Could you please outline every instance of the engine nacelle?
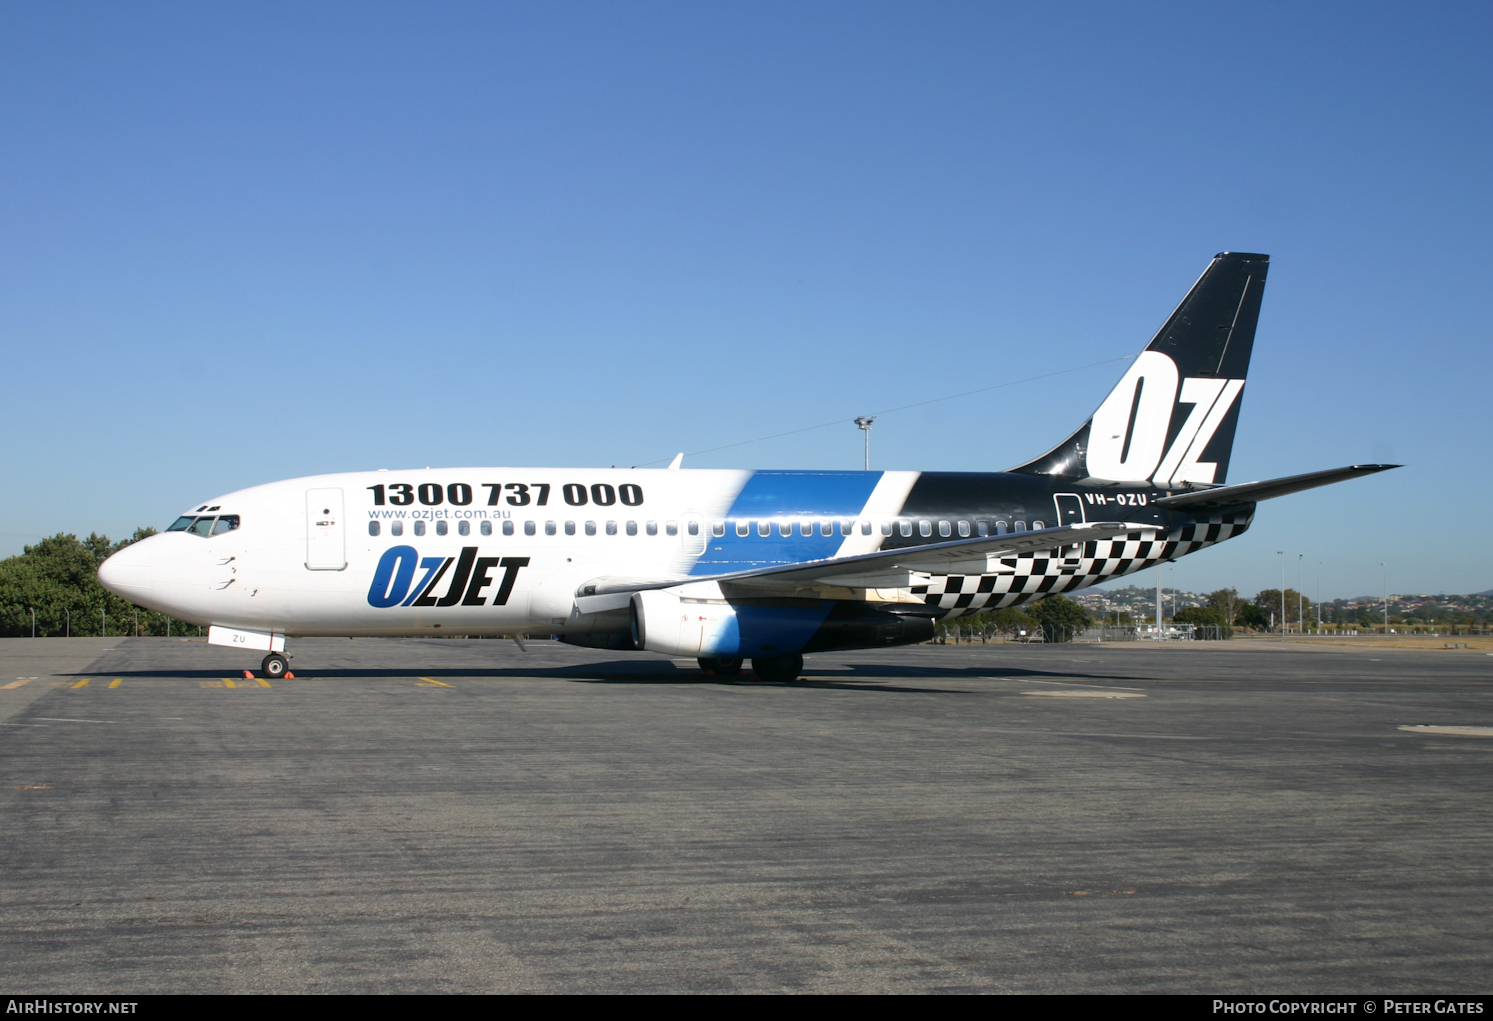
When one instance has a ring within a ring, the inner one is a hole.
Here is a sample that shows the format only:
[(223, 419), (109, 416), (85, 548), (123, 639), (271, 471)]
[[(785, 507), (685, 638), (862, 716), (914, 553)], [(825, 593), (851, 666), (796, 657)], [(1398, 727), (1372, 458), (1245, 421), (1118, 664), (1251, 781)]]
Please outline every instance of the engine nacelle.
[(631, 600), (632, 636), (636, 648), (671, 655), (702, 657), (727, 657), (740, 655), (740, 630), (735, 608), (723, 600), (684, 599), (674, 592), (650, 590), (634, 593)]
[(669, 655), (716, 658), (740, 658), (887, 646), (926, 641), (935, 634), (931, 619), (894, 614), (855, 603), (818, 600), (746, 599), (729, 602), (719, 596), (718, 586), (700, 587), (701, 598), (670, 590), (653, 590), (634, 593), (631, 600), (632, 638), (637, 648)]

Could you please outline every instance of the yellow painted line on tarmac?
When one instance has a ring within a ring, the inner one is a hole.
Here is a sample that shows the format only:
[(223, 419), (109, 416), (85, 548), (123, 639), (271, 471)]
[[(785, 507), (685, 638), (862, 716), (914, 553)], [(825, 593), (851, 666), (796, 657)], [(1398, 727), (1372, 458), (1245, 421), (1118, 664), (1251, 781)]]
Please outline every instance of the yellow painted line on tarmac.
[(85, 687), (89, 684), (89, 678), (84, 678), (70, 687), (77, 689)]
[(18, 688), (37, 678), (19, 678), (12, 682), (0, 686), (0, 690), (9, 690)]
[(111, 690), (112, 689), (120, 687), (122, 680), (121, 678), (114, 678), (108, 686)]
[(270, 688), (271, 684), (267, 681), (261, 678), (256, 678), (257, 683), (264, 688)]
[(224, 685), (229, 688), (236, 688), (237, 684), (232, 680), (228, 678), (222, 678)]
[(433, 685), (445, 687), (453, 687), (455, 686), (426, 677), (420, 677), (419, 680), (427, 682)]

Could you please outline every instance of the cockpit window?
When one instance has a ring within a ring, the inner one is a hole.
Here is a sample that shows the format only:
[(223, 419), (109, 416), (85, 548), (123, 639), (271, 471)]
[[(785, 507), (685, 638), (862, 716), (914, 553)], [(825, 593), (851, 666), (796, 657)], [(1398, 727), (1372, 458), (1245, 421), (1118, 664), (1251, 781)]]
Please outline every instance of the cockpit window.
[(240, 517), (236, 515), (223, 515), (215, 516), (210, 514), (202, 516), (183, 516), (172, 524), (166, 531), (183, 531), (203, 537), (222, 534), (240, 528)]

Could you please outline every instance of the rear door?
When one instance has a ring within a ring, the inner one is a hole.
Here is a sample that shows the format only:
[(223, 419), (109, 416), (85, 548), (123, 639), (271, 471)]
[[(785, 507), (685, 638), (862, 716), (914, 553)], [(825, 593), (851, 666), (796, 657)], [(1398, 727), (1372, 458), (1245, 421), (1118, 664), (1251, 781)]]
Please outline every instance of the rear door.
[(339, 488), (307, 490), (306, 496), (307, 550), (306, 567), (311, 570), (325, 570), (340, 571), (346, 567), (345, 534), (343, 515), (343, 491)]
[[(1085, 520), (1082, 501), (1077, 494), (1056, 494), (1054, 498), (1057, 515), (1056, 525), (1082, 524)], [(1074, 545), (1060, 548), (1059, 554), (1063, 559), (1078, 560), (1082, 554), (1082, 545)]]

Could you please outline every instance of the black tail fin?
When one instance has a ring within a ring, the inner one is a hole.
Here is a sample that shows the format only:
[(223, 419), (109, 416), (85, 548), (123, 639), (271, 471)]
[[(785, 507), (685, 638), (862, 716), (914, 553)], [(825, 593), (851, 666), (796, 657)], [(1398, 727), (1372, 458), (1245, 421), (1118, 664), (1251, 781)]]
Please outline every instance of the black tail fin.
[(1267, 255), (1221, 252), (1213, 261), (1093, 416), (1069, 438), (1042, 456), (1010, 471), (1022, 473), (1129, 482), (1150, 482), (1162, 488), (1187, 483), (1224, 483), (1226, 475), (1269, 262)]

